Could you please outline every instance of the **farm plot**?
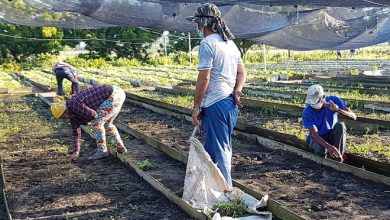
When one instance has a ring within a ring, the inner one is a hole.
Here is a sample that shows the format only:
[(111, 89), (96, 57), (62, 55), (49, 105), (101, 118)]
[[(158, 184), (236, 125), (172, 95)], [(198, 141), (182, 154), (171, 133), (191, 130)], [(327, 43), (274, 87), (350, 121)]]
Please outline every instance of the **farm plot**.
[[(264, 108), (263, 109), (253, 110), (245, 109), (241, 111), (244, 118), (250, 118), (257, 115), (256, 120), (249, 120), (250, 124), (262, 127), (266, 129), (293, 135), (304, 141), (307, 132), (301, 126), (302, 121), (301, 117), (280, 113), (276, 109)], [(355, 131), (350, 134), (348, 140), (349, 152), (352, 153), (382, 161), (390, 161), (389, 132), (387, 131), (379, 131), (379, 133), (372, 136), (377, 141), (373, 142), (369, 133), (372, 132), (368, 130), (366, 131)], [(190, 108), (192, 105), (193, 99), (193, 95), (171, 95), (164, 93), (147, 91), (139, 93), (139, 95), (144, 96), (158, 100), (161, 100), (165, 102)], [(388, 114), (372, 113), (367, 116), (374, 116), (377, 118), (387, 118)], [(279, 103), (283, 103), (281, 100)]]
[[(100, 69), (86, 68), (80, 69), (84, 72), (88, 72), (97, 73), (106, 77), (115, 76), (119, 77), (124, 80), (129, 79), (133, 81), (144, 82), (144, 84), (163, 85), (175, 85), (181, 82), (181, 81), (196, 80), (197, 75), (197, 71), (195, 68), (191, 68), (187, 66), (162, 66), (138, 67), (134, 66), (122, 67), (115, 67), (109, 66), (107, 67), (103, 67)], [(298, 75), (303, 75), (303, 72), (286, 71), (278, 70), (261, 70), (253, 68), (248, 68), (247, 71), (248, 75), (247, 77), (249, 81), (268, 81), (272, 78), (276, 78), (281, 75), (289, 76)]]
[(12, 91), (30, 86), (25, 82), (23, 81), (14, 74), (6, 73), (0, 73), (0, 89), (8, 88), (11, 92)]
[(99, 73), (99, 75), (107, 76), (108, 77), (112, 76), (118, 78), (118, 77), (124, 80), (128, 80), (142, 82), (146, 84), (163, 85), (173, 85), (178, 83), (184, 80), (190, 79), (194, 79), (195, 75), (193, 71), (181, 70), (179, 72), (175, 72), (179, 70), (168, 69), (165, 67), (158, 68), (144, 67), (109, 67), (101, 69), (83, 69), (83, 72), (88, 72)]
[[(271, 197), (276, 199), (284, 205), (307, 218), (342, 218), (368, 218), (387, 219), (386, 212), (389, 208), (388, 201), (378, 202), (382, 199), (389, 199), (382, 194), (388, 191), (389, 187), (363, 180), (345, 173), (341, 173), (334, 170), (314, 163), (301, 158), (296, 155), (282, 151), (273, 150), (255, 145), (243, 139), (233, 138), (233, 169), (232, 173), (235, 180), (260, 192), (269, 193)], [(122, 113), (118, 116), (119, 121), (134, 129), (144, 133), (153, 138), (186, 154), (189, 146), (188, 140), (193, 128), (190, 122), (153, 112), (141, 107), (125, 104)], [(370, 190), (380, 190), (375, 192)]]
[[(31, 70), (27, 71), (20, 71), (19, 76), (25, 80), (28, 81), (35, 86), (40, 88), (44, 90), (45, 91), (56, 91), (57, 87), (57, 83), (56, 79), (54, 75), (46, 74), (38, 70)], [(66, 95), (70, 95), (71, 93), (71, 83), (69, 80), (65, 80), (64, 79), (63, 84), (64, 91)]]
[[(287, 85), (284, 87), (278, 87), (263, 85), (258, 85), (256, 86), (248, 86), (244, 88), (246, 94), (253, 95), (259, 95), (280, 97), (293, 98), (299, 98), (303, 100), (306, 95), (307, 89), (303, 88), (298, 88), (290, 87)], [(343, 91), (345, 92), (337, 91), (333, 91), (331, 90), (326, 92), (327, 95), (334, 95), (346, 100), (349, 102), (354, 100), (358, 102), (381, 102), (390, 103), (390, 95), (377, 95), (360, 93), (355, 90)]]
[(88, 139), (83, 140), (80, 159), (73, 164), (66, 156), (71, 139), (68, 133), (69, 127), (52, 119), (50, 113), (42, 101), (32, 98), (21, 98), (17, 100), (1, 100), (0, 125), (1, 132), (0, 141), (0, 149), (4, 162), (5, 176), (7, 188), (7, 194), (12, 216), (16, 219), (34, 218), (45, 219), (64, 219), (68, 218), (83, 219), (164, 219), (191, 219), (180, 209), (171, 203), (157, 191), (148, 186), (144, 180), (121, 164), (109, 158), (98, 161), (90, 161), (85, 159), (95, 151), (95, 145)]
[[(359, 108), (358, 100), (354, 102), (353, 100), (350, 102), (346, 102), (347, 106), (353, 110), (358, 116), (363, 117), (382, 120), (390, 120), (390, 114), (380, 111), (375, 111), (376, 108), (372, 109), (365, 109), (364, 107), (365, 103), (360, 103), (360, 106), (363, 105), (363, 108)], [(282, 97), (262, 96), (258, 94), (254, 95), (252, 95), (254, 94), (249, 92), (246, 98), (262, 101), (271, 102), (286, 104), (303, 108), (305, 106), (304, 101), (305, 99), (302, 97), (295, 97), (291, 99), (289, 98), (287, 99)], [(383, 108), (389, 108), (390, 110), (390, 102), (384, 105), (382, 104), (376, 105), (378, 104), (371, 104), (378, 107), (377, 108), (380, 106), (386, 106)], [(343, 100), (346, 101), (348, 100)]]
[[(240, 115), (242, 119), (249, 124), (261, 127), (270, 130), (293, 135), (304, 141), (307, 134), (307, 131), (302, 128), (302, 117), (294, 116), (276, 111), (273, 109), (267, 108), (256, 110), (245, 109), (240, 110)], [(348, 146), (348, 151), (351, 153), (371, 158), (377, 160), (390, 162), (390, 137), (388, 131), (381, 131), (377, 134), (370, 135), (362, 133), (359, 131), (352, 131), (348, 136), (347, 142)], [(184, 107), (191, 108), (193, 104), (193, 95), (176, 95), (154, 91), (144, 91), (137, 93), (138, 95), (149, 98)], [(375, 142), (370, 139), (371, 135), (376, 141)]]

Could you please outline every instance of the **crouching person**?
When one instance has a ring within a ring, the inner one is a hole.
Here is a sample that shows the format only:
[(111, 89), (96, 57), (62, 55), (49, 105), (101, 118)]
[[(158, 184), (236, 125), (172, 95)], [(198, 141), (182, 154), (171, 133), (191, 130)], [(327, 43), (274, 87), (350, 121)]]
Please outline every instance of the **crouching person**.
[(343, 161), (346, 144), (346, 127), (344, 123), (338, 121), (338, 113), (350, 119), (356, 120), (356, 115), (351, 110), (347, 108), (343, 100), (336, 96), (326, 96), (321, 85), (313, 85), (308, 88), (307, 95), (305, 102), (307, 105), (303, 112), (303, 124), (304, 128), (309, 129), (309, 134), (306, 141), (309, 143), (309, 147), (316, 155), (323, 156), (328, 156), (333, 159), (339, 160)]
[(58, 119), (69, 119), (72, 127), (73, 145), (73, 150), (70, 155), (73, 161), (79, 157), (80, 147), (81, 131), (80, 126), (90, 124), (92, 127), (95, 135), (97, 147), (97, 152), (88, 159), (100, 159), (108, 156), (109, 154), (106, 144), (106, 132), (111, 136), (116, 145), (118, 152), (123, 153), (127, 152), (116, 127), (113, 123), (119, 112), (125, 99), (125, 92), (119, 87), (108, 85), (102, 85), (89, 88), (78, 93), (65, 102), (55, 102), (51, 104), (51, 111), (54, 117)]

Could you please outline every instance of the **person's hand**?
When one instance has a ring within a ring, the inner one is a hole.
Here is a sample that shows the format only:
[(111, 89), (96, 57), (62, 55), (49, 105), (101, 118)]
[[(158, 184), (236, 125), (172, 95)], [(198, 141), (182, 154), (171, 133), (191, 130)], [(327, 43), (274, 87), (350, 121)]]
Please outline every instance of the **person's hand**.
[(338, 105), (334, 103), (334, 102), (330, 100), (327, 105), (328, 107), (331, 111), (335, 112), (339, 109)]
[(201, 108), (199, 107), (194, 107), (192, 111), (192, 121), (194, 125), (198, 127), (200, 124), (201, 116), (200, 112), (201, 114)]
[(341, 160), (342, 155), (340, 155), (339, 151), (333, 146), (331, 146), (327, 148), (326, 147), (327, 153), (328, 154), (330, 158), (335, 159), (340, 158)]
[(244, 95), (241, 91), (235, 91), (234, 94), (234, 100), (236, 104), (237, 104), (239, 108), (242, 108), (243, 106), (241, 103), (241, 102), (240, 98), (245, 96)]

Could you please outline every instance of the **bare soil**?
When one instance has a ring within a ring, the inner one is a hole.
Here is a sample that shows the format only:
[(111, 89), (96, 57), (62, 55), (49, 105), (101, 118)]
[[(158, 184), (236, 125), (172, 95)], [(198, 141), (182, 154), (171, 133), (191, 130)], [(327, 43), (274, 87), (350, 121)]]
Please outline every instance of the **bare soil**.
[[(239, 182), (253, 187), (261, 192), (266, 193), (292, 210), (311, 219), (390, 219), (390, 186), (361, 179), (357, 177), (322, 166), (293, 154), (282, 151), (269, 149), (264, 146), (254, 145), (245, 140), (233, 138), (233, 147), (232, 176)], [(138, 106), (125, 104), (122, 111), (117, 120), (126, 123), (128, 126), (143, 132), (187, 154), (189, 145), (188, 139), (193, 128), (190, 122), (153, 112)]]
[(162, 194), (155, 190), (145, 181), (117, 160), (112, 158), (107, 158), (96, 161), (91, 161), (86, 158), (95, 152), (95, 143), (85, 136), (82, 143), (81, 156), (76, 162), (71, 162), (66, 156), (68, 146), (71, 146), (71, 136), (57, 134), (56, 130), (64, 130), (67, 126), (59, 123), (51, 117), (48, 109), (43, 102), (33, 98), (25, 98), (14, 101), (31, 107), (32, 111), (21, 112), (13, 114), (11, 108), (6, 112), (0, 113), (0, 129), (14, 129), (12, 137), (0, 140), (0, 151), (4, 160), (6, 181), (9, 194), (8, 198), (13, 218), (18, 219), (139, 219), (191, 219), (181, 209), (165, 198)]

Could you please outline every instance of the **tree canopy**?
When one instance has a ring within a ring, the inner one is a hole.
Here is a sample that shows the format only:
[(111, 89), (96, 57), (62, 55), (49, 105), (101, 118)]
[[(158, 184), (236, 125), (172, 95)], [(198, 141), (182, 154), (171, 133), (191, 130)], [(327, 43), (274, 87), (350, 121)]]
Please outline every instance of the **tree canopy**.
[(62, 30), (54, 27), (32, 27), (19, 25), (15, 25), (6, 23), (0, 23), (0, 50), (1, 60), (4, 61), (13, 60), (19, 63), (22, 62), (32, 55), (37, 54), (50, 52), (51, 53), (57, 53), (62, 47), (61, 40), (56, 39), (62, 39), (64, 35)]

